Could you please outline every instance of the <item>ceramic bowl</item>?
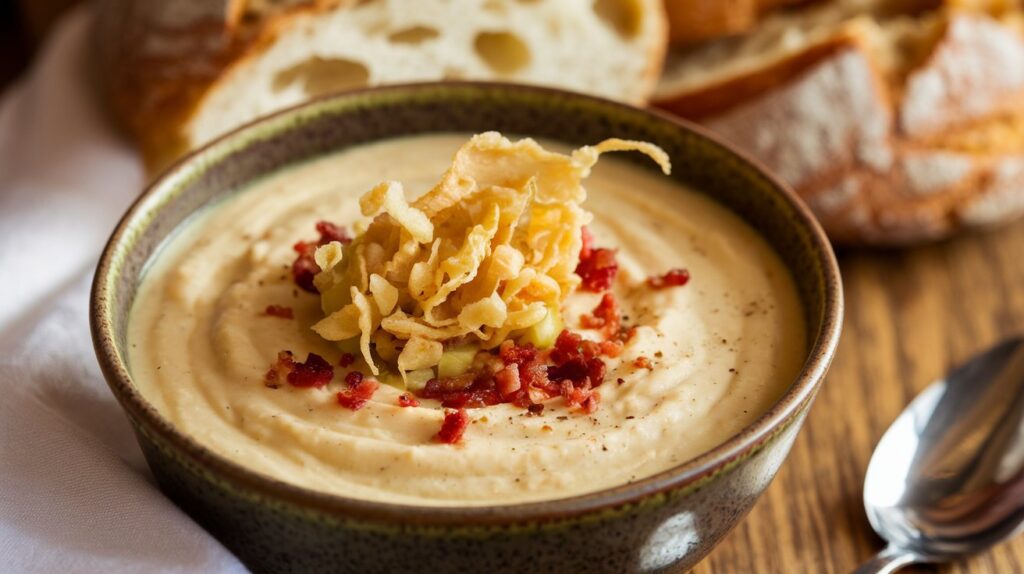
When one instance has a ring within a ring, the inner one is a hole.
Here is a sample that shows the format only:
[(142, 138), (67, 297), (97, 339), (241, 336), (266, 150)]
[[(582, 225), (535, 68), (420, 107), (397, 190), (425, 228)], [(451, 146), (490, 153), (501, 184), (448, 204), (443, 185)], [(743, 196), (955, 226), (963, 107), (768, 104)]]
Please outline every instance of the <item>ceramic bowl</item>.
[[(504, 572), (672, 572), (695, 565), (748, 511), (782, 464), (824, 377), (840, 336), (842, 301), (839, 273), (830, 246), (817, 223), (791, 190), (753, 161), (700, 128), (666, 115), (587, 96), (547, 89), (496, 84), (448, 83), (385, 87), (323, 98), (252, 123), (188, 156), (155, 180), (121, 220), (104, 252), (95, 277), (90, 311), (95, 349), (109, 386), (124, 409), (160, 489), (256, 572), (465, 572), (494, 574)], [(613, 136), (655, 142), (672, 156), (673, 178), (712, 197), (762, 233), (795, 276), (809, 328), (807, 363), (780, 400), (755, 422), (717, 448), (676, 467), (627, 485), (565, 499), (492, 507), (418, 507), (350, 499), (297, 487), (254, 473), (214, 453), (173, 427), (135, 389), (127, 362), (126, 323), (143, 271), (158, 247), (189, 215), (245, 184), (285, 166), (340, 149), (387, 138), (434, 132), (480, 132), (490, 130), (554, 139), (575, 147)]]

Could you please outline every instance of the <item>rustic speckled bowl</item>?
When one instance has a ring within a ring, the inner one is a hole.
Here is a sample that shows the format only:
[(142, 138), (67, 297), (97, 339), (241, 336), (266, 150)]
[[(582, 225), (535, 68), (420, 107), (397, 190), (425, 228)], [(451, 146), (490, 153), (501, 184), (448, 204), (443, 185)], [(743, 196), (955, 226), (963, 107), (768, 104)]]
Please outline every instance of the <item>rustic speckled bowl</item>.
[[(508, 572), (674, 572), (694, 565), (742, 518), (770, 482), (786, 456), (831, 361), (841, 331), (842, 299), (839, 272), (825, 235), (791, 190), (750, 160), (702, 130), (671, 117), (591, 97), (546, 89), (494, 84), (452, 83), (385, 87), (324, 98), (247, 125), (186, 158), (154, 181), (118, 224), (97, 268), (91, 302), (92, 335), (102, 370), (132, 424), (151, 470), (163, 491), (256, 572), (468, 572), (474, 574)], [(655, 476), (601, 492), (544, 502), (479, 508), (429, 508), (363, 501), (311, 491), (257, 474), (217, 455), (173, 427), (135, 390), (127, 360), (126, 322), (144, 269), (157, 248), (191, 213), (260, 176), (299, 161), (350, 146), (396, 136), (444, 131), (480, 132), (487, 130), (549, 138), (577, 146), (616, 136), (658, 143), (672, 158), (674, 178), (705, 193), (744, 218), (774, 246), (795, 277), (806, 313), (810, 350), (803, 370), (777, 404), (746, 429), (710, 452)]]

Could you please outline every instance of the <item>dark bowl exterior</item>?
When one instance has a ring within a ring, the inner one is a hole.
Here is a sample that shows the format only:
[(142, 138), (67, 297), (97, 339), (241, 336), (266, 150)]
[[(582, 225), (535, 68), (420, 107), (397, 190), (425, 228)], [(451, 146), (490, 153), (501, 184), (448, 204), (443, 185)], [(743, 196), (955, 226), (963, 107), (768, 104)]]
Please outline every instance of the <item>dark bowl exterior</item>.
[[(158, 178), (122, 219), (102, 257), (94, 282), (91, 312), (93, 336), (101, 368), (132, 423), (153, 475), (164, 492), (256, 572), (651, 572), (676, 571), (693, 566), (743, 517), (773, 478), (789, 450), (834, 354), (841, 324), (842, 300), (838, 269), (825, 236), (795, 195), (753, 162), (699, 129), (667, 116), (590, 97), (553, 90), (496, 84), (448, 83), (388, 87), (328, 97), (251, 124), (191, 155)], [(161, 244), (190, 214), (246, 183), (289, 164), (354, 145), (399, 136), (438, 132), (479, 132), (489, 130), (553, 139), (577, 146), (615, 137), (653, 141), (671, 155), (674, 179), (706, 193), (741, 216), (770, 242), (794, 275), (805, 309), (810, 352), (802, 373), (776, 405), (759, 420), (721, 446), (674, 469), (613, 489), (555, 501), (482, 508), (435, 508), (373, 503), (313, 492), (259, 475), (217, 456), (174, 428), (133, 390), (126, 362), (126, 321), (146, 263)]]

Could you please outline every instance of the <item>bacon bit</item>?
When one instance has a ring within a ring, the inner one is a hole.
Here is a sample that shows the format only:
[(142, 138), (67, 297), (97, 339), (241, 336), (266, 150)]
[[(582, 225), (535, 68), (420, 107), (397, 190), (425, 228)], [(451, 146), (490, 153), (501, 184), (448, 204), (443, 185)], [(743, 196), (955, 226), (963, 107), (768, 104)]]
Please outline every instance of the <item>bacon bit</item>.
[(588, 329), (599, 329), (605, 325), (603, 320), (595, 316), (597, 308), (589, 315), (581, 315), (580, 322), (582, 327)]
[(357, 370), (355, 370), (346, 374), (344, 381), (348, 387), (353, 388), (360, 384), (364, 378), (363, 373)]
[(420, 404), (418, 400), (414, 397), (408, 393), (404, 393), (399, 395), (398, 400), (398, 405), (403, 408), (408, 407), (418, 407)]
[(582, 406), (583, 411), (589, 414), (593, 414), (597, 409), (601, 399), (599, 391), (594, 390), (584, 402)]
[(265, 315), (285, 319), (294, 319), (294, 314), (292, 308), (284, 306), (274, 305), (268, 305), (264, 312)]
[(419, 394), (420, 397), (440, 400), (443, 407), (453, 408), (479, 408), (505, 402), (496, 388), (494, 378), (486, 373), (468, 373), (455, 377), (429, 380)]
[(499, 349), (499, 356), (506, 365), (514, 364), (520, 366), (524, 365), (534, 360), (537, 355), (537, 351), (531, 343), (523, 346), (517, 346), (512, 340), (506, 340), (501, 345)]
[(347, 230), (344, 226), (340, 226), (330, 222), (322, 220), (316, 223), (316, 229), (320, 234), (319, 245), (325, 245), (331, 242), (336, 241), (346, 245), (352, 242), (352, 237), (348, 235)]
[(593, 310), (591, 314), (581, 316), (581, 323), (585, 328), (596, 329), (600, 329), (603, 337), (607, 340), (614, 338), (619, 332), (621, 325), (621, 317), (616, 297), (611, 293), (605, 293), (600, 302)]
[(497, 388), (503, 397), (508, 397), (519, 391), (522, 387), (518, 368), (515, 364), (505, 367), (495, 375), (495, 380)]
[(337, 241), (343, 244), (351, 243), (352, 239), (347, 233), (346, 228), (326, 221), (319, 221), (315, 226), (321, 237), (316, 241), (301, 241), (292, 246), (298, 255), (291, 268), (294, 281), (302, 289), (312, 293), (318, 293), (313, 282), (315, 275), (321, 271), (314, 258), (314, 254), (317, 248), (333, 241)]
[(276, 362), (272, 364), (270, 368), (265, 375), (264, 385), (273, 389), (277, 389), (287, 377), (294, 367), (294, 361), (292, 352), (287, 350), (279, 352)]
[(576, 355), (582, 352), (581, 345), (582, 341), (582, 337), (578, 334), (568, 330), (564, 329), (556, 339), (551, 355), (552, 360), (557, 364), (566, 362)]
[(633, 365), (637, 368), (642, 368), (650, 370), (653, 369), (653, 365), (650, 359), (645, 356), (639, 356), (633, 361)]
[(567, 404), (571, 407), (582, 407), (585, 402), (591, 397), (591, 384), (590, 380), (585, 378), (579, 385), (574, 384), (572, 380), (565, 379), (561, 383), (561, 393)]
[(624, 342), (617, 340), (608, 340), (600, 343), (600, 348), (601, 354), (607, 357), (612, 358), (618, 357), (622, 353), (624, 346)]
[(688, 270), (680, 268), (673, 268), (663, 275), (648, 277), (646, 282), (649, 287), (656, 289), (661, 289), (685, 285), (689, 282), (690, 276)]
[(618, 271), (618, 266), (614, 249), (598, 248), (592, 250), (586, 259), (581, 259), (575, 271), (582, 281), (581, 287), (586, 290), (594, 292), (600, 292), (610, 288)]
[[(350, 385), (350, 388), (337, 393), (337, 400), (340, 405), (353, 411), (361, 409), (372, 397), (379, 387), (379, 383), (373, 379), (364, 379), (360, 372), (359, 380), (354, 385)], [(346, 377), (346, 383), (348, 383), (348, 377)]]
[(604, 362), (597, 358), (592, 358), (587, 361), (587, 379), (591, 381), (594, 387), (601, 385), (604, 380), (606, 372), (606, 366)]
[(455, 444), (461, 441), (464, 432), (469, 423), (469, 419), (465, 410), (461, 408), (457, 410), (446, 410), (443, 423), (435, 438), (439, 442), (446, 444)]
[(350, 366), (354, 363), (355, 359), (354, 355), (350, 353), (343, 353), (339, 359), (339, 366), (346, 368)]
[(306, 291), (313, 293), (318, 293), (313, 282), (315, 275), (320, 272), (320, 268), (314, 258), (314, 254), (317, 244), (312, 242), (298, 242), (292, 248), (299, 254), (292, 265), (291, 270), (294, 281), (299, 287)]
[(606, 375), (606, 365), (598, 356), (601, 351), (600, 345), (583, 339), (580, 335), (564, 330), (556, 340), (555, 347), (551, 354), (554, 365), (548, 368), (548, 375), (551, 380), (559, 383), (559, 392), (569, 406), (582, 408), (587, 412), (593, 412), (597, 407), (598, 402), (588, 403), (592, 390), (603, 383)]
[[(314, 353), (309, 353), (305, 362), (294, 362), (291, 370), (287, 375), (287, 382), (292, 385), (298, 387), (314, 387), (319, 388), (324, 386), (332, 380), (334, 375), (333, 366), (320, 356)], [(279, 354), (279, 362), (281, 357)]]

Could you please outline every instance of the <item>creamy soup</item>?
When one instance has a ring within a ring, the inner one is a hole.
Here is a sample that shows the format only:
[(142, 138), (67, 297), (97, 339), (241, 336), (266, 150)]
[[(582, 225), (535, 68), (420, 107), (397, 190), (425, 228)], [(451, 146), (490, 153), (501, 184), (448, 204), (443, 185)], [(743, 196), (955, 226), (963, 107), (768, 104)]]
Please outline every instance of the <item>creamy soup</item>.
[[(509, 403), (467, 410), (471, 421), (458, 445), (433, 442), (445, 412), (436, 401), (421, 399), (415, 408), (397, 405), (403, 389), (383, 384), (363, 409), (340, 408), (335, 396), (342, 383), (343, 368), (325, 388), (267, 387), (264, 375), (279, 352), (288, 349), (300, 358), (313, 351), (337, 365), (342, 351), (309, 328), (323, 317), (318, 296), (296, 288), (290, 273), (296, 241), (311, 239), (315, 222), (324, 219), (347, 225), (361, 218), (358, 197), (382, 180), (402, 181), (409, 198), (420, 195), (436, 182), (468, 135), (434, 135), (391, 140), (346, 150), (283, 170), (252, 184), (195, 217), (166, 244), (144, 278), (129, 322), (130, 369), (141, 394), (175, 425), (210, 449), (254, 471), (307, 488), (367, 500), (424, 505), (496, 505), (560, 498), (620, 485), (669, 469), (717, 446), (763, 414), (793, 382), (805, 358), (805, 324), (792, 278), (775, 253), (755, 231), (720, 205), (658, 174), (611, 157), (604, 158), (584, 184), (589, 195), (582, 206), (594, 214), (589, 228), (598, 245), (615, 248), (620, 269), (614, 285), (625, 323), (638, 327), (618, 358), (608, 359), (599, 410), (585, 415), (552, 398), (539, 416)], [(570, 294), (563, 309), (567, 327), (582, 332), (578, 318), (594, 309), (601, 295), (582, 291)], [(649, 289), (644, 280), (676, 267), (688, 269), (691, 278), (684, 287)], [(267, 314), (268, 305), (290, 309), (292, 318)]]

